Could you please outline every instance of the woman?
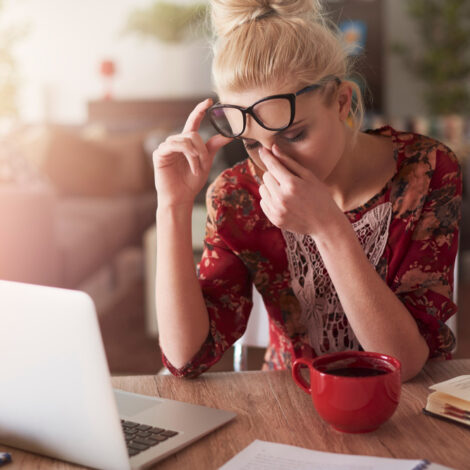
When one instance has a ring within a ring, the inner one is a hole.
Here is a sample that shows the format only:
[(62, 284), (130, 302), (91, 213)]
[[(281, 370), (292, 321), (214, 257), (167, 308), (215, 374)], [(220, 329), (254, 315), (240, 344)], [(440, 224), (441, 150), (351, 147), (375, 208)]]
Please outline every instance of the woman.
[[(269, 314), (270, 338), (264, 369), (287, 369), (296, 357), (309, 357), (347, 349), (360, 349), (390, 354), (401, 360), (403, 381), (417, 375), (429, 357), (448, 357), (456, 340), (444, 322), (457, 311), (452, 299), (453, 267), (457, 249), (461, 196), (460, 165), (450, 150), (435, 140), (414, 134), (398, 132), (389, 127), (361, 133), (362, 100), (359, 88), (351, 81), (347, 52), (323, 19), (320, 4), (313, 0), (212, 0), (212, 19), (217, 38), (214, 47), (213, 77), (221, 105), (212, 105), (209, 99), (199, 104), (188, 118), (183, 133), (168, 138), (154, 153), (155, 178), (159, 201), (157, 213), (157, 314), (164, 362), (175, 376), (195, 376), (210, 367), (244, 332), (251, 308), (252, 284), (261, 292)], [(214, 154), (234, 138), (242, 138), (250, 158), (221, 173), (207, 193), (208, 219), (205, 248), (197, 276), (193, 266), (191, 235), (191, 213), (195, 196), (206, 182)], [(204, 143), (197, 131), (206, 112), (219, 133)]]

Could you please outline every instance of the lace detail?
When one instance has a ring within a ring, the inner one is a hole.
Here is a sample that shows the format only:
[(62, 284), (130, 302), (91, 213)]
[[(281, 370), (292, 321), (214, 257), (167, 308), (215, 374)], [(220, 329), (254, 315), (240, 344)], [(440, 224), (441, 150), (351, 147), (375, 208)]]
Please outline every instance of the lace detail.
[[(349, 324), (333, 284), (324, 265), (315, 243), (310, 235), (304, 235), (282, 230), (287, 246), (286, 250), (291, 278), (291, 286), (301, 306), (300, 322), (307, 328), (309, 344), (318, 355), (345, 350), (358, 350), (360, 345)], [(379, 205), (364, 214), (362, 218), (352, 224), (359, 240), (370, 262), (376, 267), (385, 248), (388, 238), (389, 227), (392, 213), (392, 204), (388, 202)]]

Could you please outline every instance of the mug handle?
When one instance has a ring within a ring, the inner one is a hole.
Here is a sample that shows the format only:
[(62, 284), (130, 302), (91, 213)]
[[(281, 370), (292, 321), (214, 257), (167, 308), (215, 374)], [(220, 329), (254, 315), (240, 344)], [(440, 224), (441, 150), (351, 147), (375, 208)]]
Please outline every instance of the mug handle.
[(307, 383), (303, 376), (301, 375), (300, 370), (301, 367), (304, 366), (308, 367), (310, 371), (312, 367), (311, 359), (299, 358), (294, 361), (292, 371), (292, 375), (294, 380), (299, 387), (303, 389), (306, 393), (311, 394), (311, 384)]

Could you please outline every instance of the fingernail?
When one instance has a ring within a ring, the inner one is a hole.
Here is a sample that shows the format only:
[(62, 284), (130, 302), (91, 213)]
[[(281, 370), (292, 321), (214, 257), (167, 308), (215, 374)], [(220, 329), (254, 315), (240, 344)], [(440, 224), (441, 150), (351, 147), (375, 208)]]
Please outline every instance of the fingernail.
[(276, 144), (275, 143), (272, 147), (272, 152), (276, 157), (280, 157), (281, 155), (280, 150)]

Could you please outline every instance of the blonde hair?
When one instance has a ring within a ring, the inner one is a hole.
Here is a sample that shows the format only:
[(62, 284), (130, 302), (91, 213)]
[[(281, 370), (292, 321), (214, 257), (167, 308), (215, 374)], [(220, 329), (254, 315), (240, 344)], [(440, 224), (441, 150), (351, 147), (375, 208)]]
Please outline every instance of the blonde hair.
[[(324, 14), (320, 0), (211, 0), (211, 14), (212, 28), (215, 35), (213, 43), (214, 59), (212, 69), (214, 83), (217, 93), (221, 90), (238, 91), (271, 85), (275, 83), (281, 84), (294, 80), (299, 88), (309, 85), (331, 75), (349, 83), (353, 90), (354, 96), (351, 112), (352, 124), (355, 131), (359, 130), (362, 124), (364, 109), (362, 96), (359, 86), (354, 82), (349, 80), (352, 66), (347, 50), (338, 33)], [(336, 93), (338, 87), (332, 87)]]

